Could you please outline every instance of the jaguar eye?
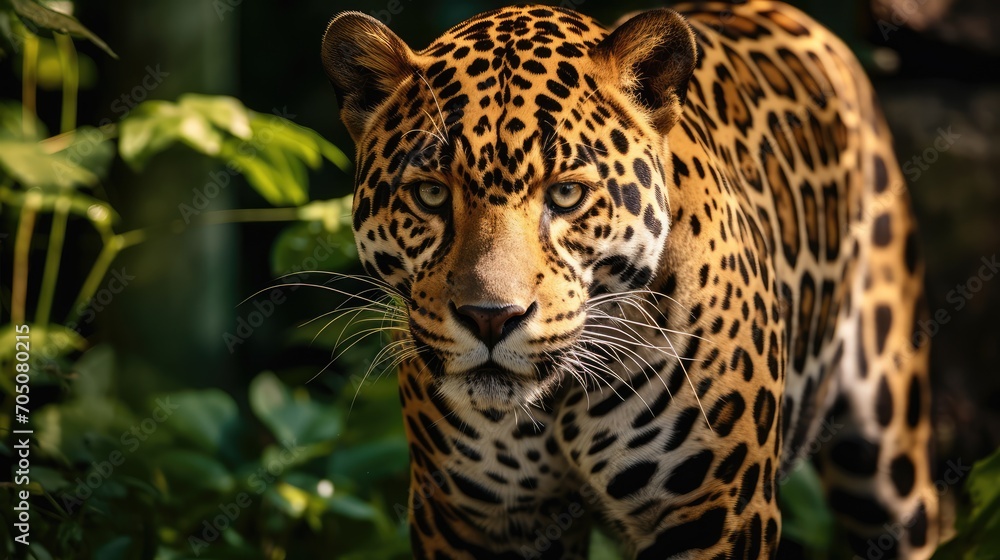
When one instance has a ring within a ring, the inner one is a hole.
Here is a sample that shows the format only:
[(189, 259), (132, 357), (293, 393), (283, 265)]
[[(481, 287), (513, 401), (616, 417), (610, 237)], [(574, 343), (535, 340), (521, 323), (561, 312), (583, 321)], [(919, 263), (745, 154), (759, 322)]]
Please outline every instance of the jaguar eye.
[(553, 206), (560, 210), (569, 210), (576, 206), (583, 198), (585, 192), (585, 188), (581, 183), (566, 182), (554, 184), (548, 188), (548, 197)]
[(438, 183), (424, 182), (419, 184), (415, 190), (416, 196), (419, 202), (429, 209), (437, 209), (443, 206), (447, 202), (450, 197), (450, 191), (444, 186)]

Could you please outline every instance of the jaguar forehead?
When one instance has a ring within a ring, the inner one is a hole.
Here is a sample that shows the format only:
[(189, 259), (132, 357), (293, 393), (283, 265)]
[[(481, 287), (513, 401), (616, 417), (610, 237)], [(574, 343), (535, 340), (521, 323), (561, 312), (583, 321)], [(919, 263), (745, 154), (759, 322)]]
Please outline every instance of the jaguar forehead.
[[(386, 132), (395, 129), (396, 133), (385, 140), (377, 126), (363, 152), (379, 151), (391, 159), (389, 171), (410, 166), (428, 174), (445, 168), (476, 197), (504, 205), (512, 195), (524, 195), (526, 189), (542, 177), (595, 164), (597, 153), (606, 151), (604, 144), (583, 134), (570, 139), (563, 134), (578, 120), (590, 117), (582, 106), (592, 105), (593, 118), (599, 121), (615, 116), (628, 122), (628, 112), (603, 97), (596, 77), (587, 71), (588, 65), (581, 63), (591, 48), (607, 35), (603, 27), (590, 17), (557, 8), (505, 8), (459, 24), (417, 55), (422, 70), (381, 115), (380, 123)], [(405, 181), (398, 173), (389, 180), (392, 191)], [(562, 165), (555, 163), (561, 149)], [(359, 172), (371, 167), (360, 165)]]

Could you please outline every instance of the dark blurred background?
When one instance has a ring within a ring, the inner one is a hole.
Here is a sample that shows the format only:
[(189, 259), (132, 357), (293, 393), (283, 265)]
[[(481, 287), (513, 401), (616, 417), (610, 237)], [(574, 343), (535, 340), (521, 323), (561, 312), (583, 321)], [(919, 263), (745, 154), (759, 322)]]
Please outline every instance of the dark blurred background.
[[(1000, 5), (988, 0), (884, 0), (837, 2), (810, 1), (792, 2), (837, 32), (855, 50), (874, 82), (895, 137), (895, 148), (909, 180), (927, 264), (927, 297), (932, 314), (943, 309), (948, 321), (931, 324), (936, 442), (942, 471), (952, 459), (969, 465), (1000, 446), (1000, 283), (983, 262), (996, 262), (1000, 244)], [(91, 44), (79, 41), (82, 82), (79, 111), (81, 125), (117, 121), (145, 98), (173, 100), (187, 92), (232, 95), (259, 113), (278, 112), (297, 124), (313, 129), (352, 156), (353, 145), (338, 118), (334, 98), (318, 60), (321, 35), (333, 13), (356, 9), (381, 19), (414, 48), (422, 48), (447, 28), (476, 13), (506, 4), (480, 0), (277, 1), (273, 0), (79, 0), (74, 14), (119, 53), (115, 61)], [(241, 411), (248, 408), (247, 387), (262, 371), (273, 370), (293, 392), (305, 386), (312, 400), (341, 407), (358, 388), (349, 366), (335, 366), (308, 382), (329, 361), (329, 347), (309, 343), (314, 330), (294, 328), (338, 300), (315, 289), (296, 291), (232, 354), (222, 334), (234, 331), (248, 309), (239, 303), (286, 271), (275, 243), (296, 227), (299, 239), (318, 235), (313, 225), (276, 222), (206, 226), (157, 237), (122, 256), (112, 271), (123, 266), (134, 279), (84, 331), (91, 345), (108, 344), (116, 350), (116, 396), (141, 418), (148, 395), (180, 390), (218, 388), (233, 397)], [(191, 159), (179, 147), (157, 157), (140, 176), (118, 160), (98, 191), (120, 212), (125, 230), (177, 220), (179, 207), (207, 182), (213, 164)], [(365, 442), (349, 437), (353, 429), (364, 434), (366, 418), (382, 418), (394, 447), (373, 452), (400, 461), (398, 412), (391, 380), (362, 387), (352, 415), (343, 417), (343, 450)], [(361, 501), (387, 511), (388, 533), (359, 528), (363, 515), (332, 522), (334, 537), (323, 538), (335, 552), (352, 529), (358, 539), (400, 532), (392, 504), (404, 499), (405, 478), (397, 468), (385, 483), (366, 468), (357, 476), (373, 476), (371, 486), (356, 490)], [(70, 222), (69, 237), (78, 241), (77, 248), (64, 255), (63, 276), (70, 285), (84, 276), (99, 248), (84, 223)], [(612, 24), (624, 12), (664, 5), (650, 0), (565, 0), (561, 3)], [(311, 176), (310, 199), (341, 197), (351, 192), (351, 177), (330, 164)], [(211, 209), (268, 207), (266, 201), (238, 177), (209, 204)], [(0, 61), (0, 99), (20, 98), (16, 61)], [(58, 88), (39, 91), (39, 115), (54, 131), (58, 124)], [(926, 151), (948, 130), (954, 140), (945, 150)], [(55, 308), (69, 308), (75, 291), (59, 291)], [(311, 530), (294, 524), (281, 528), (286, 539)], [(188, 527), (173, 527), (183, 536), (200, 532), (198, 519)], [(253, 447), (256, 435), (242, 431), (241, 448)], [(9, 244), (4, 244), (4, 263), (10, 262)], [(318, 480), (334, 479), (320, 472)]]

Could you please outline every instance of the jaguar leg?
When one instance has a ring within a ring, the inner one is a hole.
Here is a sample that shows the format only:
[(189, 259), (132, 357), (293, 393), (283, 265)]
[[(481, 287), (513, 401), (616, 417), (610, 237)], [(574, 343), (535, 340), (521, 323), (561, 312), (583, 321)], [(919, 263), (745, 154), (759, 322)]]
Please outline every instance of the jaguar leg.
[[(931, 459), (929, 455), (930, 421), (928, 417), (929, 389), (925, 359), (917, 359), (896, 370), (872, 371), (867, 379), (855, 379), (841, 388), (841, 395), (830, 415), (828, 425), (839, 428), (820, 452), (818, 463), (827, 489), (829, 503), (848, 533), (854, 552), (864, 558), (886, 560), (891, 558), (922, 559), (931, 557), (937, 542), (937, 516), (938, 494), (931, 476)], [(926, 355), (926, 348), (918, 352)]]
[(856, 229), (859, 235), (871, 234), (877, 241), (861, 258), (861, 265), (852, 285), (855, 310), (849, 312), (840, 335), (844, 355), (835, 369), (836, 400), (829, 415), (832, 436), (818, 458), (831, 505), (851, 537), (853, 548), (863, 558), (887, 559), (892, 558), (921, 559), (931, 557), (938, 539), (938, 494), (931, 473), (931, 436), (929, 364), (929, 341), (918, 328), (919, 320), (926, 318), (922, 297), (922, 266), (905, 247), (911, 246), (913, 227), (903, 198), (873, 218), (871, 227)]

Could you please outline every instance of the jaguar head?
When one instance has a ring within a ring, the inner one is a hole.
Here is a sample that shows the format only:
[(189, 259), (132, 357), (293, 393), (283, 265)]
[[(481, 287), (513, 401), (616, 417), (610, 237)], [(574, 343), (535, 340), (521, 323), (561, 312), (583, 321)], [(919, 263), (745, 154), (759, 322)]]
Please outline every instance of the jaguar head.
[(579, 342), (600, 298), (646, 286), (656, 272), (670, 225), (667, 191), (672, 172), (665, 134), (678, 119), (697, 54), (692, 32), (681, 16), (665, 8), (639, 14), (610, 33), (587, 16), (553, 7), (521, 6), (484, 14), (459, 24), (422, 51), (414, 51), (378, 20), (354, 11), (335, 16), (324, 37), (321, 57), (341, 108), (341, 116), (357, 147), (353, 229), (366, 270), (402, 294), (407, 306), (409, 331), (442, 396), (480, 408), (504, 410), (540, 400), (586, 359)]

